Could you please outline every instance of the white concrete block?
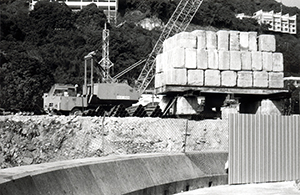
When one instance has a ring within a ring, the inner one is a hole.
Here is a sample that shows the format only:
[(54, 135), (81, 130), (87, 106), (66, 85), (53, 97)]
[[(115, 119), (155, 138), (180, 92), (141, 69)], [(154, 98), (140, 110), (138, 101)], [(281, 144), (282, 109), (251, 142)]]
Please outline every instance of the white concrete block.
[(230, 51), (230, 70), (241, 70), (242, 65), (241, 64), (241, 52), (239, 51)]
[(217, 69), (219, 68), (218, 61), (219, 63), (218, 58), (218, 51), (214, 49), (209, 49), (208, 51), (207, 49), (208, 59), (208, 69)]
[(202, 70), (188, 70), (187, 73), (188, 86), (189, 85), (203, 86), (204, 84), (204, 71)]
[(253, 83), (253, 75), (252, 71), (239, 71), (237, 74), (237, 87), (252, 87)]
[(165, 79), (166, 77), (165, 84), (168, 85), (186, 85), (187, 83), (187, 70), (185, 69), (172, 69), (174, 70), (170, 70), (166, 72), (165, 73)]
[(265, 71), (253, 71), (253, 87), (266, 88), (268, 87), (268, 73)]
[(170, 50), (166, 52), (163, 52), (163, 56), (164, 60), (163, 58), (162, 60), (164, 64), (164, 67), (163, 65), (162, 70), (163, 72), (173, 69), (173, 67), (172, 60), (173, 62), (172, 53), (173, 53), (172, 50)]
[(194, 109), (198, 107), (197, 97), (186, 97), (180, 96), (182, 97), (178, 97), (176, 104), (176, 114), (179, 115), (188, 115), (195, 114), (198, 112)]
[(262, 60), (263, 64), (262, 62), (263, 68), (261, 68), (265, 71), (273, 71), (273, 54), (270, 52), (262, 52)]
[(196, 30), (192, 32), (191, 33), (195, 35), (196, 35), (197, 45), (197, 49), (206, 49), (206, 31), (202, 30)]
[(247, 51), (242, 51), (241, 54), (241, 69), (244, 70), (252, 70), (252, 63), (251, 52)]
[(173, 45), (173, 39), (174, 38), (170, 37), (164, 41), (163, 44), (163, 52), (167, 52), (173, 49), (174, 48)]
[(249, 50), (252, 51), (256, 51), (258, 50), (257, 39), (257, 32), (250, 32), (248, 33), (249, 39)]
[(260, 106), (257, 111), (256, 114), (267, 115), (282, 115), (281, 110), (280, 112), (280, 108), (278, 108), (278, 103), (274, 100), (265, 99), (261, 101)]
[(165, 74), (163, 73), (156, 73), (155, 76), (155, 88), (159, 88), (165, 85)]
[(276, 50), (276, 40), (274, 35), (269, 35), (263, 34), (265, 35), (259, 35), (259, 51), (275, 52)]
[(234, 71), (222, 71), (221, 74), (221, 86), (230, 87), (235, 87), (237, 84), (237, 73)]
[(239, 33), (241, 32), (237, 31), (229, 31), (229, 50), (234, 51), (238, 51), (240, 50), (239, 37)]
[(163, 71), (163, 63), (162, 65), (163, 57), (163, 53), (159, 54), (156, 56), (156, 64), (155, 62), (156, 66), (156, 70), (155, 68), (157, 74), (158, 73), (159, 73)]
[(284, 86), (284, 80), (283, 82), (284, 73), (282, 72), (270, 72), (268, 73), (269, 77), (269, 88), (283, 88)]
[[(276, 72), (283, 72), (284, 70), (284, 64), (283, 55), (284, 54), (280, 53), (276, 52), (278, 53), (273, 53), (273, 71)], [(300, 52), (299, 53), (300, 55)]]
[(217, 47), (217, 39), (216, 32), (212, 31), (206, 31), (206, 48), (209, 49), (216, 49)]
[(205, 78), (204, 76), (204, 82), (205, 86), (220, 86), (221, 82), (221, 78), (219, 77), (221, 77), (220, 72), (219, 70), (205, 70), (204, 74)]
[(169, 62), (171, 63), (173, 68), (185, 68), (185, 49), (183, 48), (177, 48), (179, 47), (176, 48), (171, 50), (169, 54), (171, 54), (168, 57)]
[(249, 33), (247, 32), (240, 32), (239, 36), (240, 46), (240, 50), (243, 51), (248, 51), (249, 49)]
[(219, 70), (229, 70), (230, 68), (230, 57), (229, 53), (231, 52), (227, 51), (220, 51), (218, 52), (219, 56), (218, 58), (219, 62)]
[(223, 30), (221, 30), (217, 32), (217, 40), (218, 50), (223, 50), (227, 51), (229, 50), (228, 46), (229, 48), (229, 31)]
[(197, 49), (197, 68), (200, 69), (207, 69), (208, 67), (208, 56), (207, 52), (208, 54), (207, 50), (201, 49)]
[(182, 33), (175, 34), (173, 37), (173, 47), (188, 48), (195, 48), (196, 50), (197, 44), (196, 39), (196, 35), (193, 34), (188, 32), (180, 32)]
[(185, 67), (189, 69), (196, 69), (197, 67), (197, 49), (186, 48), (185, 51)]
[(252, 60), (252, 70), (262, 70), (263, 63), (262, 60), (262, 52), (253, 51), (251, 52), (252, 56), (251, 54)]

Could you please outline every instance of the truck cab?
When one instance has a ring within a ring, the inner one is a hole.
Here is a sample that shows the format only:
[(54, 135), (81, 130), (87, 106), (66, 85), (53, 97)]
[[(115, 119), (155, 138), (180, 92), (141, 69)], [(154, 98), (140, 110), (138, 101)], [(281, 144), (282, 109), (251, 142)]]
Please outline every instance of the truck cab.
[(51, 87), (49, 93), (45, 93), (43, 97), (44, 101), (43, 107), (44, 109), (47, 113), (54, 112), (60, 112), (63, 114), (67, 114), (76, 108), (82, 108), (87, 107), (86, 98), (77, 93), (77, 87), (73, 85), (60, 84), (56, 84)]

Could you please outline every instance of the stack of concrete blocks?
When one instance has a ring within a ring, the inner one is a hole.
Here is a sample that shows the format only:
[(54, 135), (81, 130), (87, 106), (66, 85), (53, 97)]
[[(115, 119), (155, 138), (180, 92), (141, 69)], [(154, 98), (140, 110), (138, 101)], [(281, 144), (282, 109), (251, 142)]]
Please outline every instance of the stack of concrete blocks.
[(278, 88), (283, 88), (283, 57), (282, 53), (275, 52), (276, 44), (274, 35), (259, 35), (258, 37), (256, 32), (245, 32), (221, 30), (217, 32), (209, 31), (198, 30), (191, 32), (183, 32), (175, 35), (163, 42), (163, 52), (156, 57), (156, 68), (155, 87), (158, 88), (167, 85), (222, 87), (255, 88), (272, 89)]

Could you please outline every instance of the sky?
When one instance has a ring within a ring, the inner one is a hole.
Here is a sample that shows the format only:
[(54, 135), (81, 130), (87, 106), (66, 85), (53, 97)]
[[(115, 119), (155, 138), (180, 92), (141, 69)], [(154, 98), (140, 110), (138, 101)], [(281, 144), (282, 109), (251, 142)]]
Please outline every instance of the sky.
[(276, 0), (276, 1), (281, 2), (282, 1), (283, 4), (287, 6), (292, 7), (296, 6), (296, 7), (300, 8), (300, 0)]

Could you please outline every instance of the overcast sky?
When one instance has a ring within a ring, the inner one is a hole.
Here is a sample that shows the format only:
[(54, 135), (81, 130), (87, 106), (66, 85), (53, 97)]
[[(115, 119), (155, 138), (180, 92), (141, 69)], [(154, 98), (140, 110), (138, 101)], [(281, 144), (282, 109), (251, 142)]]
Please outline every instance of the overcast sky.
[(287, 6), (292, 7), (296, 6), (296, 7), (300, 8), (300, 0), (276, 0), (276, 1), (281, 2), (282, 1), (283, 4)]

